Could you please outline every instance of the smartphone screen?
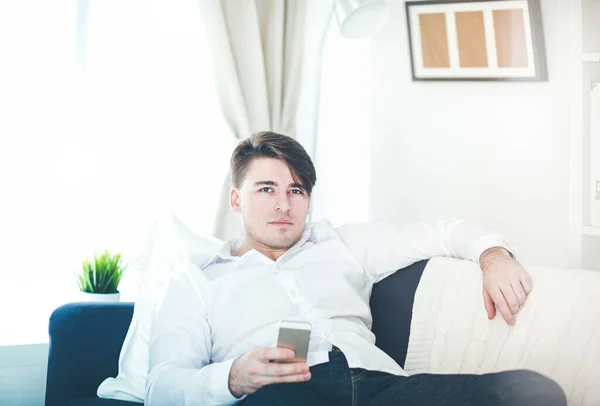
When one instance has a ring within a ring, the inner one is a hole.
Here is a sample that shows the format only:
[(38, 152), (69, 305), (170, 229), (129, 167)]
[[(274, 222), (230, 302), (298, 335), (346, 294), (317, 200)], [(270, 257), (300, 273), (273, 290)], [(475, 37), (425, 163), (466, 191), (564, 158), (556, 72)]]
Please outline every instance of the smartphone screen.
[(288, 348), (295, 351), (295, 358), (280, 362), (306, 362), (307, 358), (311, 331), (311, 326), (308, 322), (286, 321), (282, 321), (280, 324), (277, 347)]

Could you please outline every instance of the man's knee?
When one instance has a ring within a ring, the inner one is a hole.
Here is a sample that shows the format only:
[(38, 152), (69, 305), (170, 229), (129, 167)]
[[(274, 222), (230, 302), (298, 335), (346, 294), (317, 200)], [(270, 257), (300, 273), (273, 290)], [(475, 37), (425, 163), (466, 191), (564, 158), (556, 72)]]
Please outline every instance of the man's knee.
[[(565, 393), (559, 385), (553, 380), (537, 372), (528, 370), (520, 370), (516, 371), (510, 371), (510, 380), (512, 383), (510, 393), (506, 394), (510, 398), (507, 403), (511, 405), (523, 405), (532, 406), (536, 405), (553, 406), (566, 406), (567, 402)], [(506, 399), (506, 395), (501, 397)]]

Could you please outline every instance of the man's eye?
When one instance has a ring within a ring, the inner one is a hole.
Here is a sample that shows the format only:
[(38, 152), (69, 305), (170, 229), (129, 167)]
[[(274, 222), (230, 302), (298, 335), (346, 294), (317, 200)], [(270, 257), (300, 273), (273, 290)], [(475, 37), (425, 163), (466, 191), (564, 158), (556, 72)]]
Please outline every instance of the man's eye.
[(272, 188), (270, 187), (264, 187), (259, 190), (262, 192), (268, 193), (268, 192), (272, 191)]
[(303, 194), (303, 191), (299, 189), (292, 189), (292, 193), (295, 194)]

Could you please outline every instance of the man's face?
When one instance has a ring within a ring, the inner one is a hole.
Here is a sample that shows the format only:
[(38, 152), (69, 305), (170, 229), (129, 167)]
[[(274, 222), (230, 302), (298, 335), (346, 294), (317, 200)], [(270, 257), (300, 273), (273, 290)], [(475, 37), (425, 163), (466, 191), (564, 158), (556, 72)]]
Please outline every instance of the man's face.
[(239, 189), (233, 186), (230, 195), (230, 204), (235, 212), (241, 213), (247, 241), (253, 245), (257, 245), (269, 249), (287, 249), (294, 245), (300, 238), (304, 228), (310, 205), (310, 197), (301, 184), (296, 184), (286, 163), (278, 159), (266, 158), (260, 158), (253, 160)]

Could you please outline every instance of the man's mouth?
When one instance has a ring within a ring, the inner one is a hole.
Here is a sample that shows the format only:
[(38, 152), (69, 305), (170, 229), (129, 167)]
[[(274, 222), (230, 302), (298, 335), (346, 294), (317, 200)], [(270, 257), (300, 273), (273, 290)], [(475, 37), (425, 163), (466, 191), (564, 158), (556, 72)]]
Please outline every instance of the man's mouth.
[(276, 220), (278, 221), (269, 222), (269, 224), (278, 225), (291, 225), (292, 223), (292, 222), (285, 220)]

